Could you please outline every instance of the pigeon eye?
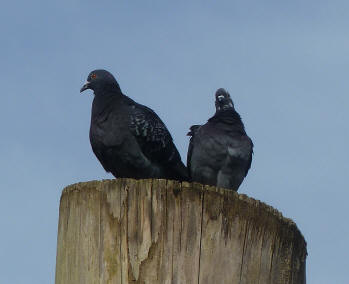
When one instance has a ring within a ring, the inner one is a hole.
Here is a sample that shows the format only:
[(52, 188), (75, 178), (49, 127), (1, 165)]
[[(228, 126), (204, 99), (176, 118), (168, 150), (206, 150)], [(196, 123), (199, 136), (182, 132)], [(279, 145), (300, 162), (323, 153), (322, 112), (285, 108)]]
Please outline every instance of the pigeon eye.
[(98, 76), (95, 74), (91, 74), (91, 78), (94, 79)]

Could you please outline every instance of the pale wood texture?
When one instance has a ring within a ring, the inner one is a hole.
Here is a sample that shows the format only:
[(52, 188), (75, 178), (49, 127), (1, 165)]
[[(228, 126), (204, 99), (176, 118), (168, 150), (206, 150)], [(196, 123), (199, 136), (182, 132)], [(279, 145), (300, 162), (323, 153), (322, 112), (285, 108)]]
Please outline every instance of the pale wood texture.
[(146, 180), (118, 179), (116, 180), (94, 181), (72, 185), (64, 189), (61, 197), (59, 221), (56, 272), (56, 284), (123, 283), (149, 283), (153, 284), (174, 283), (182, 284), (259, 283), (305, 283), (306, 242), (300, 232), (292, 221), (283, 217), (279, 212), (263, 203), (234, 192), (202, 185), (162, 180)]

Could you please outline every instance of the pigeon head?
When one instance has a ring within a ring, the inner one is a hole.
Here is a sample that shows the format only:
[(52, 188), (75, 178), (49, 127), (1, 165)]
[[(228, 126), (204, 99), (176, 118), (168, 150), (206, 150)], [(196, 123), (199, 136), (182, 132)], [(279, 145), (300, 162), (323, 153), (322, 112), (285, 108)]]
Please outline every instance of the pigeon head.
[(105, 70), (100, 69), (98, 70), (91, 71), (87, 78), (87, 80), (80, 90), (80, 92), (82, 92), (88, 89), (92, 89), (95, 93), (99, 91), (108, 90), (120, 90), (120, 88), (116, 80), (113, 75), (109, 72)]
[(229, 109), (233, 109), (234, 107), (234, 105), (231, 99), (230, 95), (225, 89), (221, 88), (217, 90), (215, 94), (215, 101), (216, 111), (224, 110)]

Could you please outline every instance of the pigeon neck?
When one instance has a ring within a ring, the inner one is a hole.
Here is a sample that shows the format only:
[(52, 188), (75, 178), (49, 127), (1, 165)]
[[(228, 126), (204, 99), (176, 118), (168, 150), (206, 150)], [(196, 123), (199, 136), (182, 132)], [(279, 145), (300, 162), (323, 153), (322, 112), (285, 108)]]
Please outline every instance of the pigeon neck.
[(95, 92), (95, 95), (92, 106), (92, 111), (93, 115), (97, 115), (104, 112), (107, 109), (114, 105), (115, 100), (121, 99), (120, 98), (124, 95), (120, 92), (116, 93), (110, 92)]
[(229, 107), (225, 108), (218, 108), (217, 107), (216, 112), (214, 116), (225, 117), (231, 117), (235, 115), (236, 113), (237, 115), (237, 113), (233, 107)]
[(240, 116), (233, 108), (232, 108), (224, 110), (216, 111), (215, 115), (211, 118), (208, 120), (211, 122), (218, 123), (222, 123), (228, 125), (234, 125), (234, 127), (240, 129), (243, 133), (244, 131), (244, 126)]
[(118, 84), (105, 84), (107, 85), (99, 86), (95, 86), (94, 88), (94, 92), (96, 96), (105, 96), (121, 94), (121, 90)]
[(216, 102), (215, 105), (216, 103), (216, 113), (218, 112), (230, 110), (230, 111), (234, 111), (234, 107), (232, 103), (221, 104)]

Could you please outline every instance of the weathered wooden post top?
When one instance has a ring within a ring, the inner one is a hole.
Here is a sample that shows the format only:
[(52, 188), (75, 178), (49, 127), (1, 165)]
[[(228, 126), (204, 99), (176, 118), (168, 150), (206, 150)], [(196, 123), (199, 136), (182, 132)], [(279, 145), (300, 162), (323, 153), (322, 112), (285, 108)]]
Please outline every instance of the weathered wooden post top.
[(279, 212), (263, 203), (231, 191), (191, 183), (160, 180), (146, 180), (118, 179), (80, 183), (69, 186), (63, 190), (60, 204), (56, 272), (56, 284), (129, 283), (176, 283), (180, 284), (205, 283), (210, 284), (233, 283), (261, 284), (266, 283), (305, 283), (306, 242), (295, 224), (289, 219), (284, 218)]

